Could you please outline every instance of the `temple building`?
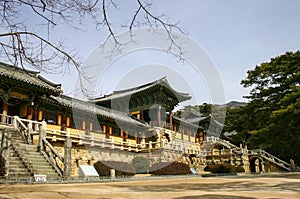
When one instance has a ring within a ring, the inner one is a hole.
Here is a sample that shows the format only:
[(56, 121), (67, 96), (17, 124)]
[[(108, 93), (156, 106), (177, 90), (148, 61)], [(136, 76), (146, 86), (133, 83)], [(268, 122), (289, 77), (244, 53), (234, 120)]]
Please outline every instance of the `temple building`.
[[(185, 150), (191, 153), (199, 153), (200, 146), (204, 135), (202, 128), (179, 118), (173, 117), (172, 112), (176, 105), (191, 98), (188, 94), (179, 92), (173, 89), (168, 82), (166, 77), (138, 87), (120, 91), (116, 91), (110, 95), (84, 101), (63, 95), (60, 84), (55, 84), (41, 77), (39, 73), (1, 63), (0, 68), (1, 79), (0, 83), (1, 123), (21, 126), (23, 131), (31, 132), (23, 135), (27, 143), (31, 143), (45, 150), (49, 147), (51, 152), (63, 156), (65, 151), (64, 146), (66, 138), (71, 138), (71, 154), (69, 175), (77, 175), (79, 164), (92, 164), (96, 161), (117, 158), (128, 163), (138, 153), (144, 153), (146, 156), (155, 151), (160, 151), (152, 161), (157, 161), (165, 158), (173, 161)], [(175, 139), (179, 141), (177, 145), (178, 151), (172, 155), (166, 154), (162, 157), (162, 148), (167, 147), (176, 147), (169, 144)], [(63, 175), (63, 170), (60, 165), (55, 165), (57, 171)], [(44, 139), (41, 139), (41, 125), (44, 129)]]
[[(116, 160), (129, 163), (138, 155), (149, 159), (151, 164), (158, 162), (183, 162), (198, 171), (203, 171), (208, 162), (212, 164), (218, 163), (222, 154), (214, 152), (216, 147), (202, 147), (210, 146), (207, 141), (219, 141), (218, 149), (226, 148), (226, 161), (235, 164), (243, 165), (246, 172), (250, 172), (249, 158), (247, 149), (242, 148), (239, 150), (226, 142), (211, 138), (206, 139), (205, 130), (199, 124), (199, 120), (208, 119), (208, 115), (204, 117), (192, 111), (186, 118), (180, 118), (173, 116), (172, 112), (179, 103), (191, 99), (189, 94), (176, 91), (168, 82), (166, 77), (157, 80), (138, 87), (113, 92), (112, 94), (99, 97), (85, 101), (64, 95), (61, 89), (61, 85), (50, 82), (42, 77), (39, 72), (27, 70), (0, 62), (0, 111), (1, 121), (0, 125), (1, 135), (1, 166), (0, 175), (11, 176), (30, 176), (43, 173), (49, 177), (69, 176), (78, 176), (80, 165), (93, 165), (99, 161), (105, 161)], [(262, 168), (266, 167), (256, 162)], [(238, 156), (234, 151), (239, 151)], [(210, 158), (206, 162), (206, 157)]]

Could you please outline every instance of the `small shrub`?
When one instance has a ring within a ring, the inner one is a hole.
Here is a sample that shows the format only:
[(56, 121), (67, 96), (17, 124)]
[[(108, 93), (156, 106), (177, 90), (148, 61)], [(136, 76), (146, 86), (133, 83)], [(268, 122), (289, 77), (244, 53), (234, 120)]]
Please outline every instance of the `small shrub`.
[(143, 174), (147, 173), (149, 171), (150, 163), (148, 159), (143, 157), (135, 157), (132, 161), (133, 166), (135, 167), (136, 173)]
[(192, 174), (192, 173), (188, 165), (183, 163), (177, 162), (162, 162), (154, 164), (151, 168), (150, 166), (150, 173), (154, 175), (185, 175)]
[(218, 164), (216, 165), (207, 165), (207, 167), (203, 170), (205, 171), (209, 171), (213, 173), (231, 173), (244, 172), (244, 168), (241, 166), (237, 166), (237, 167), (233, 165), (227, 164)]
[(134, 169), (133, 165), (127, 163), (115, 161), (98, 161), (98, 162), (94, 164), (94, 166), (100, 177), (101, 176), (110, 176), (110, 171), (111, 169), (115, 169), (115, 175), (116, 177), (121, 176), (133, 176), (135, 172), (135, 167)]
[(0, 176), (4, 176), (6, 173), (5, 163), (6, 163), (5, 159), (1, 154), (0, 159)]

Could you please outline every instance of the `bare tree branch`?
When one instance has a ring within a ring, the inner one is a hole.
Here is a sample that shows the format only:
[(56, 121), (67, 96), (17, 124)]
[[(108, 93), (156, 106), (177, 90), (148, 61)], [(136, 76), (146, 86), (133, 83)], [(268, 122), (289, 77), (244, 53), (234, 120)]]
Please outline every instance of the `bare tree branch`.
[(107, 26), (109, 33), (108, 39), (110, 37), (112, 37), (113, 38), (116, 44), (116, 45), (120, 44), (118, 40), (116, 38), (115, 34), (112, 29), (110, 22), (108, 20), (106, 12), (106, 0), (103, 0), (102, 3), (102, 8), (104, 21), (106, 26)]
[[(119, 9), (115, 0), (40, 0), (1, 0), (0, 3), (0, 58), (4, 58), (15, 65), (19, 65), (23, 68), (25, 63), (41, 71), (55, 73), (55, 71), (61, 72), (69, 69), (69, 65), (73, 66), (78, 72), (82, 78), (88, 80), (84, 73), (82, 66), (74, 51), (68, 50), (64, 47), (63, 42), (51, 40), (49, 36), (51, 33), (51, 28), (65, 23), (76, 30), (83, 30), (88, 19), (92, 20), (96, 27), (101, 27), (100, 31), (104, 31), (102, 27), (106, 28), (107, 37), (104, 43), (111, 38), (113, 39), (115, 46), (113, 51), (118, 51), (121, 46), (126, 46), (128, 41), (119, 41), (113, 25), (113, 21), (110, 19), (108, 14), (114, 9)], [(171, 32), (176, 31), (185, 34), (180, 28), (177, 23), (172, 23), (164, 19), (164, 15), (156, 15), (151, 12), (151, 8), (152, 2), (144, 2), (141, 0), (134, 0), (138, 3), (132, 18), (128, 18), (129, 26), (121, 26), (131, 32), (134, 28), (143, 27), (157, 28), (162, 27), (166, 32), (170, 41), (169, 51), (173, 46), (179, 50), (178, 57), (182, 58), (182, 51), (180, 45), (177, 43), (176, 36)], [(44, 21), (47, 26), (48, 37), (38, 32), (32, 31), (26, 20), (22, 14), (23, 9), (29, 10), (43, 22)], [(132, 37), (128, 42), (133, 42)]]

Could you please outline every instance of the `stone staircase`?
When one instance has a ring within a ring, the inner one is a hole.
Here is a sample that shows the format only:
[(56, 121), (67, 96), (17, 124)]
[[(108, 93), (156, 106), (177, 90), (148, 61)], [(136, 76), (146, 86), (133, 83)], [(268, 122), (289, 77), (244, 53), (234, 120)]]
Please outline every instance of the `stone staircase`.
[(8, 159), (7, 161), (9, 165), (9, 167), (7, 171), (8, 175), (8, 177), (30, 177), (31, 175), (30, 171), (29, 170), (24, 163), (17, 154), (14, 150), (12, 146), (11, 145), (8, 149)]
[(38, 152), (37, 146), (30, 144), (26, 144), (23, 139), (19, 132), (15, 130), (11, 130), (11, 143), (7, 150), (8, 157), (7, 160), (9, 166), (7, 172), (7, 177), (32, 177), (35, 175), (46, 175), (47, 178), (58, 178), (59, 176), (51, 165), (40, 152)]
[(287, 171), (292, 171), (294, 167), (294, 165), (288, 163), (282, 160), (263, 150), (259, 149), (247, 150), (249, 149), (243, 150), (241, 150), (243, 149), (232, 144), (228, 141), (216, 137), (210, 136), (212, 137), (207, 137), (205, 141), (203, 143), (201, 147), (202, 151), (211, 151), (213, 147), (217, 144), (221, 145), (227, 148), (228, 149), (232, 150), (233, 153), (239, 154), (244, 153), (248, 155), (248, 157), (252, 156), (256, 156), (268, 161)]

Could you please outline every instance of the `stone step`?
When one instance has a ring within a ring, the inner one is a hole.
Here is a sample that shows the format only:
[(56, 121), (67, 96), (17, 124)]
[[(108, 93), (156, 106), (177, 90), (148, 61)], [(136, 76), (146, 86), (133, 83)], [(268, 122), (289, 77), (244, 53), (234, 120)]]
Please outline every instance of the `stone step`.
[(11, 151), (8, 153), (9, 157), (19, 157), (17, 153), (13, 151)]
[(20, 172), (22, 173), (9, 173), (8, 176), (10, 178), (28, 178), (33, 176), (29, 173), (25, 172)]
[[(55, 178), (59, 177), (59, 176), (48, 161), (45, 158), (37, 149), (37, 146), (28, 144), (26, 144), (22, 137), (17, 132), (12, 134), (13, 145), (10, 150), (9, 153), (10, 168), (9, 172), (9, 176), (31, 176), (30, 173), (26, 167), (26, 165), (30, 167), (32, 172), (35, 174), (43, 174), (49, 177)], [(25, 163), (22, 162), (24, 159)]]
[(23, 156), (24, 161), (26, 161), (38, 164), (42, 164), (44, 161), (44, 163), (49, 165), (50, 164), (46, 161), (48, 160), (46, 160), (42, 157), (43, 158), (37, 157), (31, 157)]
[(26, 167), (23, 163), (19, 163), (9, 162), (9, 168), (26, 168)]
[(50, 175), (54, 175), (58, 176), (58, 174), (56, 172), (44, 170), (33, 170), (35, 174), (39, 174)]
[(23, 154), (27, 156), (32, 156), (43, 157), (43, 154), (39, 152), (35, 151), (34, 153), (34, 151), (30, 152), (26, 152), (24, 151), (20, 154)]
[(11, 138), (16, 139), (24, 140), (23, 139), (23, 137), (21, 135), (13, 134), (12, 133)]
[(32, 145), (23, 143), (18, 143), (14, 144), (15, 148), (20, 149), (24, 149), (29, 151), (33, 151), (31, 150), (36, 151), (37, 151), (37, 146), (36, 145)]
[(36, 174), (52, 175), (54, 176), (54, 175), (58, 176), (58, 174), (57, 173), (53, 171), (43, 170), (33, 170), (33, 173)]
[(22, 136), (18, 133), (20, 132), (12, 132), (11, 135), (12, 138), (22, 138)]
[(15, 156), (11, 157), (10, 158), (9, 156), (8, 161), (21, 161), (21, 159), (19, 157)]
[(9, 172), (14, 173), (28, 172), (30, 171), (26, 168), (11, 168), (11, 166), (8, 170), (8, 173), (11, 173)]
[(21, 155), (31, 157), (36, 157), (43, 158), (43, 155), (41, 153), (37, 152), (23, 152), (25, 151), (21, 152)]
[(32, 167), (39, 170), (49, 170), (54, 171), (52, 167), (48, 165), (38, 165), (38, 166), (34, 164), (32, 164)]
[(46, 175), (46, 179), (54, 178), (58, 178), (60, 177), (56, 174), (43, 174), (41, 175)]
[(52, 167), (49, 162), (45, 161), (31, 161), (31, 163), (38, 167), (39, 166), (48, 166), (52, 168)]

